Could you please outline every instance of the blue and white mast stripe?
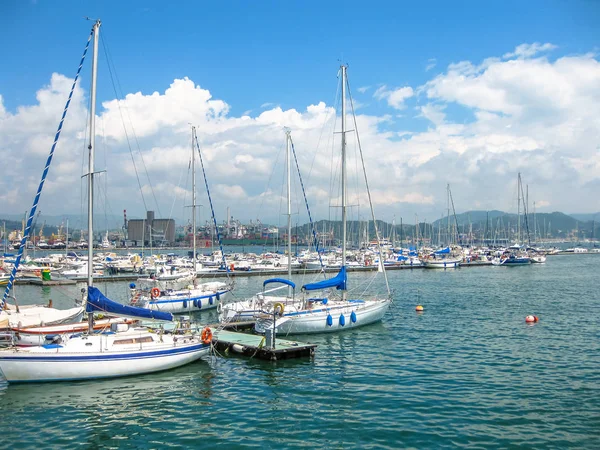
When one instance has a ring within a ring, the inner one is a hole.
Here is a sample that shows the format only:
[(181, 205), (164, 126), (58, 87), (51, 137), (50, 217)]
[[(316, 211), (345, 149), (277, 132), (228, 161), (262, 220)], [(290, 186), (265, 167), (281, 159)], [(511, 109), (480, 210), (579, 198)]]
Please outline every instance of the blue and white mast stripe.
[(210, 193), (206, 175), (201, 151), (200, 152), (199, 142), (197, 136), (197, 134), (194, 130), (194, 135), (201, 165), (203, 176), (211, 210), (212, 217), (216, 232), (222, 257), (223, 264), (228, 274), (229, 274), (230, 270), (227, 266), (221, 238), (218, 228), (214, 211), (212, 200)]
[(2, 300), (0, 300), (0, 310), (4, 307), (7, 298), (12, 288), (17, 271), (31, 230), (33, 220), (39, 201), (44, 184), (53, 158), (54, 152), (62, 130), (63, 125), (72, 97), (79, 76), (94, 32), (93, 28), (86, 45), (67, 101), (60, 121), (58, 127), (53, 144), (50, 151), (32, 207), (30, 211), (23, 237), (19, 249), (10, 278), (4, 293)]

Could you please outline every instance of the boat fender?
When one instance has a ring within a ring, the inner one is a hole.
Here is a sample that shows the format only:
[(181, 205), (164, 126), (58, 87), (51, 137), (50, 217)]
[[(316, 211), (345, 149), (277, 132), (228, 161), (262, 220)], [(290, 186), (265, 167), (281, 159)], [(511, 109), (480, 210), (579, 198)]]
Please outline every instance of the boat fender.
[(357, 322), (357, 318), (355, 313), (353, 310), (350, 317), (352, 323), (356, 323)]
[(217, 306), (217, 311), (220, 315), (222, 312), (222, 308), (223, 310), (222, 303), (219, 303)]
[(325, 298), (322, 300), (322, 304), (325, 305), (328, 303), (328, 299), (326, 298)]
[(187, 300), (184, 300), (183, 303), (183, 308), (187, 308), (188, 304)]
[(327, 325), (331, 327), (333, 324), (333, 320), (331, 315), (329, 313), (326, 320)]
[(201, 337), (203, 343), (208, 344), (210, 344), (212, 341), (212, 337), (213, 337), (211, 328), (207, 326), (202, 330)]
[(202, 301), (203, 300), (199, 299), (197, 301), (197, 306), (200, 310), (202, 307)]
[(213, 305), (213, 298), (211, 295), (209, 298), (209, 304), (212, 305)]
[(155, 287), (151, 289), (151, 293), (152, 297), (159, 297), (161, 292), (159, 288)]
[(133, 283), (133, 282), (129, 284), (130, 289), (135, 289), (136, 286), (135, 283)]
[(244, 349), (244, 346), (240, 344), (233, 344), (231, 348), (234, 351), (238, 353), (243, 353)]
[(220, 293), (217, 292), (216, 295), (216, 299), (219, 300), (220, 300)]
[(198, 302), (195, 298), (193, 301), (193, 305), (194, 307), (198, 307)]
[(339, 318), (339, 323), (342, 327), (345, 326), (345, 317), (342, 313)]

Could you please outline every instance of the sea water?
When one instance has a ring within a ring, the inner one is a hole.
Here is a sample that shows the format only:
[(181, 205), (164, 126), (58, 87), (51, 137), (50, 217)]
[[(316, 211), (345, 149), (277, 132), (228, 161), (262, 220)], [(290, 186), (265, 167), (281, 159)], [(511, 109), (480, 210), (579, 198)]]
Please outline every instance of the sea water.
[[(12, 385), (0, 382), (0, 448), (273, 448), (527, 448), (600, 448), (600, 255), (550, 256), (546, 264), (520, 267), (484, 267), (443, 270), (403, 270), (387, 272), (395, 301), (381, 323), (335, 334), (295, 337), (318, 345), (315, 357), (281, 362), (268, 362), (230, 355), (216, 356), (173, 370), (148, 375), (99, 381)], [(66, 305), (82, 286), (44, 287), (18, 286), (19, 298)], [(349, 273), (349, 288), (382, 290), (382, 277), (372, 280), (373, 273)], [(237, 278), (234, 295), (240, 298), (261, 290), (264, 277)], [(128, 283), (107, 283), (101, 288), (114, 298), (125, 301)], [(525, 323), (525, 315), (536, 314), (540, 321), (532, 325)], [(215, 311), (199, 316), (208, 323), (216, 321)], [(424, 305), (422, 314), (414, 311), (417, 304)]]

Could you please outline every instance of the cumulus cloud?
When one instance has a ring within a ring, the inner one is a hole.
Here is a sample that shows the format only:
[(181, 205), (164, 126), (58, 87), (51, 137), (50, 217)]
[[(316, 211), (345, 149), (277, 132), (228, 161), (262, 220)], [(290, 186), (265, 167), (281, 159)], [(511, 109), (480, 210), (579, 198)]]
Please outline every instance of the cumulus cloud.
[[(381, 218), (390, 220), (392, 216), (439, 218), (446, 206), (445, 184), (451, 183), (456, 208), (460, 211), (475, 208), (513, 210), (516, 175), (520, 171), (539, 212), (549, 207), (568, 212), (583, 212), (597, 210), (597, 187), (600, 181), (600, 64), (594, 54), (568, 55), (552, 59), (546, 54), (556, 46), (536, 43), (519, 46), (512, 52), (478, 61), (459, 61), (431, 75), (418, 87), (378, 88), (373, 95), (410, 118), (361, 112), (356, 119), (376, 212)], [(108, 170), (100, 179), (111, 211), (126, 209), (131, 216), (144, 216), (144, 207), (180, 217), (191, 197), (189, 166), (191, 156), (190, 123), (196, 124), (204, 163), (218, 216), (222, 218), (228, 205), (237, 218), (279, 222), (284, 206), (284, 127), (290, 127), (313, 214), (319, 219), (336, 214), (339, 174), (339, 120), (333, 107), (323, 102), (287, 110), (265, 102), (258, 113), (247, 111), (239, 117), (231, 114), (231, 106), (189, 78), (181, 78), (157, 92), (128, 94), (121, 101), (106, 99), (98, 109), (96, 170)], [(6, 168), (0, 180), (0, 201), (5, 212), (20, 213), (29, 208), (73, 79), (54, 73), (48, 83), (37, 91), (35, 103), (7, 111), (0, 91), (0, 155)], [(86, 92), (77, 86), (40, 207), (44, 213), (71, 213), (80, 211), (85, 188), (79, 177), (85, 172)], [(348, 168), (361, 178), (358, 140), (348, 133)], [(366, 205), (365, 193), (354, 192), (354, 182), (349, 193), (356, 205)], [(303, 210), (303, 200), (295, 177), (295, 210)], [(207, 204), (201, 177), (198, 182), (199, 203)], [(406, 100), (415, 97), (416, 109), (406, 109)]]
[(376, 90), (373, 96), (377, 99), (381, 100), (383, 99), (387, 100), (388, 105), (396, 109), (404, 109), (405, 107), (404, 101), (414, 95), (413, 89), (409, 86), (399, 88), (395, 89), (388, 89), (386, 85), (383, 85)]

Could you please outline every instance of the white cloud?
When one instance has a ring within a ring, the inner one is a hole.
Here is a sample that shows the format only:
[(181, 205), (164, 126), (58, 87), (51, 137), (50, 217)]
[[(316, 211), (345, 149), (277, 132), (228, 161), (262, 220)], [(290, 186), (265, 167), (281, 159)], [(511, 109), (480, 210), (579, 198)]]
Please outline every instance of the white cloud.
[[(376, 116), (360, 111), (357, 123), (377, 214), (410, 217), (417, 211), (420, 217), (438, 218), (445, 208), (445, 185), (451, 182), (456, 209), (512, 209), (517, 171), (530, 187), (530, 198), (539, 209), (549, 206), (566, 212), (594, 210), (600, 177), (600, 64), (593, 54), (561, 56), (553, 60), (539, 54), (552, 49), (550, 43), (517, 47), (512, 56), (490, 57), (480, 61), (458, 61), (424, 82), (420, 88), (380, 86), (373, 95), (396, 109), (405, 108), (406, 100), (415, 96), (417, 121), (412, 121), (414, 114)], [(247, 111), (239, 117), (231, 114), (230, 104), (212, 97), (210, 91), (187, 78), (175, 80), (164, 91), (147, 94), (140, 92), (128, 94), (121, 102), (106, 100), (98, 110), (96, 170), (108, 169), (99, 181), (106, 185), (111, 211), (126, 209), (132, 215), (144, 215), (138, 184), (138, 176), (149, 208), (165, 214), (177, 207), (174, 216), (182, 217), (183, 204), (189, 205), (191, 192), (188, 168), (191, 153), (189, 123), (195, 123), (218, 217), (224, 216), (227, 205), (234, 216), (244, 219), (257, 218), (275, 223), (281, 219), (282, 191), (285, 138), (283, 128), (290, 126), (310, 204), (316, 218), (330, 217), (339, 210), (329, 206), (338, 195), (329, 178), (339, 176), (337, 155), (339, 122), (332, 107), (323, 102), (288, 110), (264, 103), (260, 114)], [(35, 104), (7, 110), (0, 92), (0, 156), (7, 170), (0, 179), (0, 200), (3, 212), (20, 213), (29, 208), (73, 79), (54, 73), (48, 85), (38, 90)], [(86, 92), (77, 86), (39, 209), (45, 212), (67, 213), (80, 212), (83, 188), (80, 177), (85, 171)], [(349, 169), (359, 168), (357, 140), (348, 134)], [(365, 206), (364, 194), (352, 192), (352, 198)], [(294, 208), (304, 211), (299, 188)], [(198, 171), (198, 194), (205, 197), (203, 182)], [(121, 112), (126, 119), (127, 135), (121, 122)]]
[(436, 67), (437, 62), (436, 58), (429, 58), (425, 70), (427, 72), (432, 69)]
[(362, 86), (364, 87), (360, 87), (356, 90), (361, 93), (365, 93), (367, 91), (372, 87), (370, 86)]
[(557, 46), (550, 43), (541, 44), (536, 42), (532, 44), (522, 44), (516, 47), (514, 52), (507, 53), (502, 57), (505, 59), (516, 57), (521, 58), (529, 58), (539, 53), (546, 52), (553, 50), (557, 48)]
[(386, 85), (383, 85), (376, 90), (373, 96), (377, 99), (381, 100), (383, 99), (387, 100), (388, 105), (396, 109), (405, 109), (404, 101), (414, 95), (414, 92), (412, 88), (408, 86), (395, 89), (388, 89)]

